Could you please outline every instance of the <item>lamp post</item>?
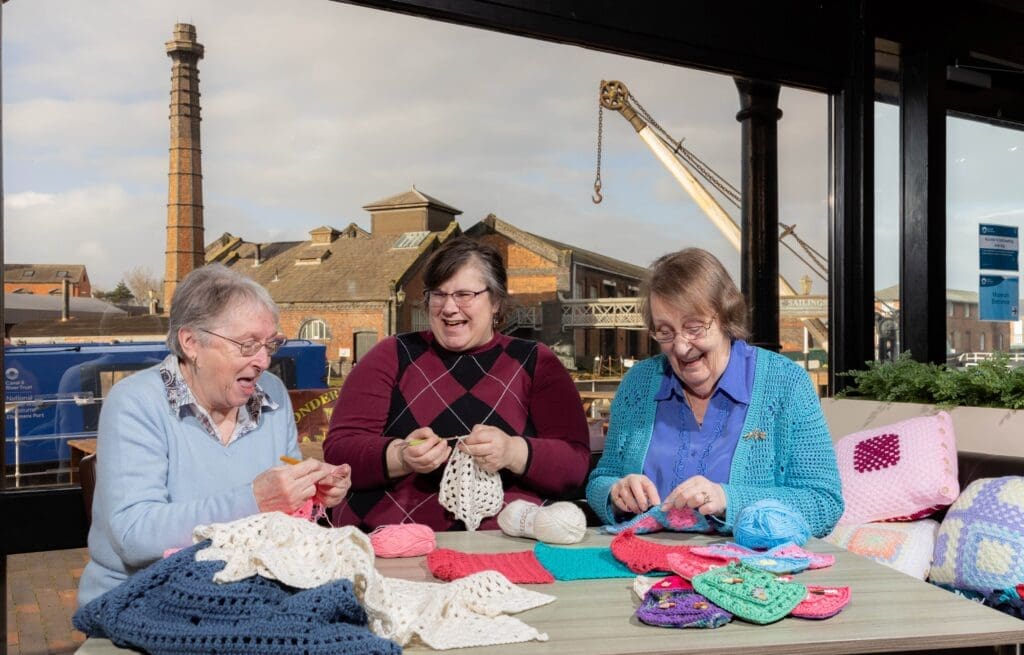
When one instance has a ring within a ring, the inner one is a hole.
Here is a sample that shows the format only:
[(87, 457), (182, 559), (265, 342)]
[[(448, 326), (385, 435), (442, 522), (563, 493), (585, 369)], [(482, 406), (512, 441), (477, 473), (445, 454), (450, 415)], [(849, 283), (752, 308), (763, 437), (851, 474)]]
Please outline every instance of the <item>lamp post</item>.
[(405, 300), (406, 294), (404, 290), (398, 287), (396, 281), (392, 279), (389, 283), (388, 316), (388, 336), (394, 335), (397, 331), (398, 319), (398, 312), (399, 308)]

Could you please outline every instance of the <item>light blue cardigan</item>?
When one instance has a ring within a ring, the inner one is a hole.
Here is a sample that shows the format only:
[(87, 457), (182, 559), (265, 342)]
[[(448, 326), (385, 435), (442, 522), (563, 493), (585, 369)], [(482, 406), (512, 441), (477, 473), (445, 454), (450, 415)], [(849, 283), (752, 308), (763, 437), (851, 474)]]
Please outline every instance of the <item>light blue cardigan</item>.
[[(820, 404), (807, 373), (785, 356), (758, 348), (751, 400), (743, 428), (732, 459), (729, 482), (723, 485), (727, 498), (727, 511), (720, 532), (731, 532), (738, 512), (751, 503), (764, 499), (775, 499), (800, 512), (809, 523), (813, 536), (824, 536), (832, 531), (844, 508), (834, 449)], [(629, 473), (642, 473), (654, 426), (657, 403), (654, 398), (659, 387), (666, 362), (663, 354), (638, 363), (627, 373), (612, 402), (610, 423), (604, 451), (587, 484), (587, 501), (602, 521), (609, 524), (615, 522), (609, 498), (612, 484)]]

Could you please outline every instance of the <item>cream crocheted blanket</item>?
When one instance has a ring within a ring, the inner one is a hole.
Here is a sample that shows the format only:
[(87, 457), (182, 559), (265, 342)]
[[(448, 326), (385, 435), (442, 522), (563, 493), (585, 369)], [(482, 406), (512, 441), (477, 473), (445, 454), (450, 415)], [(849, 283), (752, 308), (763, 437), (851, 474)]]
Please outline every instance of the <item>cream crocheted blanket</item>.
[(197, 526), (192, 535), (196, 542), (211, 538), (211, 546), (197, 553), (198, 560), (225, 560), (227, 565), (213, 578), (218, 582), (232, 582), (257, 574), (297, 588), (311, 588), (341, 578), (351, 579), (357, 597), (367, 611), (371, 632), (406, 646), (415, 639), (437, 650), (523, 642), (532, 640), (547, 641), (547, 636), (510, 615), (553, 602), (555, 597), (517, 587), (496, 571), (485, 571), (448, 583), (417, 582), (385, 577), (374, 568), (375, 556), (369, 538), (355, 527), (327, 528), (277, 512), (256, 515), (231, 522)]

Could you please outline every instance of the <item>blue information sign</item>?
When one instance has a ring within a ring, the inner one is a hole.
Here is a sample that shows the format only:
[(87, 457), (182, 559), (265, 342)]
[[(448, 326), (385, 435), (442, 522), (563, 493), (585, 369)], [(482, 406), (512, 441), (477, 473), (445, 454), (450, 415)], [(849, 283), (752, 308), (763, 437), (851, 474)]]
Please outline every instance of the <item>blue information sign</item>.
[(1019, 280), (1017, 276), (986, 275), (982, 274), (979, 281), (980, 321), (1019, 321)]
[(979, 268), (985, 270), (1019, 271), (1019, 250), (1018, 227), (987, 224), (979, 224)]

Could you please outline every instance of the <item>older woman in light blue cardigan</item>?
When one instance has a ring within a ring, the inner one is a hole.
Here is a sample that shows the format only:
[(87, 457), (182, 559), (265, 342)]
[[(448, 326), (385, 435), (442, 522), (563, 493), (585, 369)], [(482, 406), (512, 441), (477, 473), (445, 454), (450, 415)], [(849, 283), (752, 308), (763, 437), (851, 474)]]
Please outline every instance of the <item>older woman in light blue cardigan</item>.
[(610, 424), (604, 452), (587, 485), (587, 501), (604, 523), (616, 523), (656, 506), (696, 509), (721, 531), (730, 533), (740, 510), (761, 499), (776, 499), (802, 515), (816, 537), (830, 533), (843, 511), (840, 480), (832, 443), (819, 402), (807, 373), (786, 357), (746, 344), (746, 302), (719, 261), (704, 250), (693, 248), (663, 256), (652, 265), (643, 288), (644, 316), (653, 338), (661, 344), (662, 354), (634, 365), (625, 377), (612, 403)]

